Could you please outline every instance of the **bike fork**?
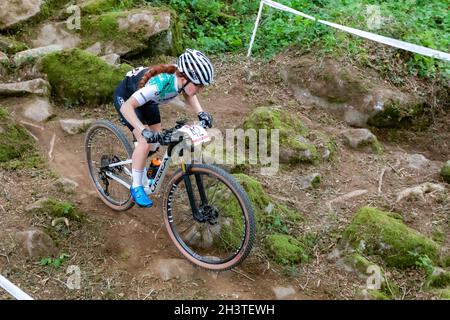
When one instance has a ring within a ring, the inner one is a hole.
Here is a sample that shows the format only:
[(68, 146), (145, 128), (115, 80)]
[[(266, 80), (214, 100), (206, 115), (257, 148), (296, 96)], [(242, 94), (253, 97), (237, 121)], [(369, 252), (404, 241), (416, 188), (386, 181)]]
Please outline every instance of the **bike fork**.
[[(182, 169), (184, 173), (183, 178), (186, 188), (188, 195), (191, 208), (194, 218), (198, 218), (195, 220), (202, 220), (203, 217), (200, 217), (198, 208), (195, 202), (194, 192), (190, 178), (189, 171), (190, 170), (189, 165), (182, 164)], [(203, 186), (203, 182), (199, 174), (194, 174), (197, 186), (201, 201), (200, 206), (207, 204), (207, 199), (205, 191)]]

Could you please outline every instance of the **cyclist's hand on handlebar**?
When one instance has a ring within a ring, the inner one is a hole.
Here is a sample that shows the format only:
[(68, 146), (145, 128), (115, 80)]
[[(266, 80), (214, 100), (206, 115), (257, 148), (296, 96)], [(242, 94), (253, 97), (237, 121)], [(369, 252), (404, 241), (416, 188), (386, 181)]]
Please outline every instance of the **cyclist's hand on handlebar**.
[(171, 141), (171, 134), (162, 133), (158, 132), (154, 132), (147, 129), (143, 129), (141, 133), (148, 143), (159, 143), (162, 145), (168, 145)]
[(159, 134), (158, 132), (154, 132), (147, 129), (143, 129), (141, 133), (141, 134), (145, 139), (148, 143), (154, 143), (159, 142)]
[(159, 138), (158, 142), (162, 145), (169, 145), (171, 141), (172, 136), (173, 135), (169, 132), (165, 133), (159, 133)]
[(206, 128), (211, 128), (213, 123), (213, 119), (212, 115), (206, 112), (202, 111), (197, 114), (198, 118), (203, 124)]

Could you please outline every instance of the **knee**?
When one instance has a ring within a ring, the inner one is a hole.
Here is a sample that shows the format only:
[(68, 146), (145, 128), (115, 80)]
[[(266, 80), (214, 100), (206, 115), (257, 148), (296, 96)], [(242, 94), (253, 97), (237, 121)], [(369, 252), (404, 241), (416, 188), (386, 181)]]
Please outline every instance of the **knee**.
[(145, 141), (137, 141), (139, 142), (135, 142), (135, 148), (142, 152), (147, 153), (152, 149), (152, 144), (150, 144)]

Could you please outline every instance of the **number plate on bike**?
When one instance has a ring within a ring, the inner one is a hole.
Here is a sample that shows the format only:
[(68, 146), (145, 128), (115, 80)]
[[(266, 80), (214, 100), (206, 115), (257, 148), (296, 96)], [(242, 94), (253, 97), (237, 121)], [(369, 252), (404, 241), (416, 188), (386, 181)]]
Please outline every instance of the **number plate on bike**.
[(207, 132), (202, 126), (198, 125), (184, 125), (183, 127), (178, 130), (179, 131), (184, 133), (188, 135), (192, 142), (194, 146), (201, 144), (210, 140), (210, 137), (209, 137)]

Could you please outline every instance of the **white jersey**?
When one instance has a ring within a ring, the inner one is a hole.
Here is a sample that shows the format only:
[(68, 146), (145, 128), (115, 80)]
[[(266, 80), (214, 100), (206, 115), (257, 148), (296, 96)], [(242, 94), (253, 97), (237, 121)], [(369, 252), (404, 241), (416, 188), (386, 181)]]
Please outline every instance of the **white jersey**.
[[(176, 74), (162, 73), (153, 77), (148, 80), (144, 87), (134, 92), (132, 95), (138, 102), (140, 107), (141, 106), (148, 102), (153, 102), (156, 104), (161, 104), (169, 101), (174, 98), (178, 95), (178, 90), (176, 82)], [(140, 80), (145, 73), (145, 68), (140, 67), (134, 69), (127, 73), (127, 77), (131, 78), (133, 82), (137, 85)]]

